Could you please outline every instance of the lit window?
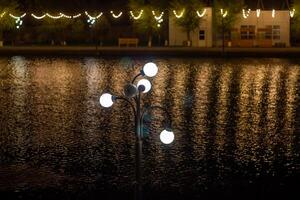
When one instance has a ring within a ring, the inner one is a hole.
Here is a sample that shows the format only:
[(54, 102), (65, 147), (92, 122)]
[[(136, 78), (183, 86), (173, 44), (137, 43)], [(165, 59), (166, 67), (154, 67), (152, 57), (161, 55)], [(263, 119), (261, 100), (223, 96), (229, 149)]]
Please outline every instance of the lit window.
[(265, 40), (266, 39), (272, 39), (272, 27), (273, 26), (270, 25), (266, 26)]
[(278, 25), (268, 25), (267, 27), (266, 25), (266, 30), (265, 39), (266, 39), (280, 40), (280, 26)]
[(199, 33), (199, 40), (205, 40), (205, 30), (200, 30)]
[(278, 25), (274, 25), (273, 28), (273, 40), (280, 40), (280, 26)]
[(242, 41), (243, 40), (250, 40), (255, 39), (255, 26), (253, 25), (242, 25), (240, 29), (240, 33)]

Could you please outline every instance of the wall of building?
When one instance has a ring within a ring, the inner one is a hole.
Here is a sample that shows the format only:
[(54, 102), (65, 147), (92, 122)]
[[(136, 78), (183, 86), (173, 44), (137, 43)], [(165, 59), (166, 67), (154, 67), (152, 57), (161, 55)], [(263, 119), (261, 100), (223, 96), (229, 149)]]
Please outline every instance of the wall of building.
[[(192, 46), (197, 47), (212, 47), (212, 8), (207, 7), (205, 15), (199, 20), (199, 26), (196, 30), (191, 33)], [(178, 20), (174, 15), (172, 12), (169, 17), (169, 45), (172, 46), (182, 46), (187, 39), (187, 33), (183, 31), (181, 27), (176, 24), (176, 20)], [(199, 34), (200, 30), (206, 31), (205, 32), (205, 37), (204, 41), (199, 39)], [(199, 11), (200, 13), (203, 11)]]
[[(287, 10), (276, 10), (273, 18), (272, 10), (267, 10), (261, 11), (259, 17), (257, 17), (257, 11), (255, 10), (248, 13), (246, 19), (243, 15), (241, 11), (240, 17), (237, 21), (231, 33), (232, 38), (230, 45), (237, 47), (264, 47), (281, 46), (290, 47), (290, 12)], [(192, 46), (197, 47), (212, 47), (213, 42), (212, 21), (212, 8), (206, 8), (207, 11), (205, 15), (199, 22), (199, 27), (195, 31), (191, 33)], [(177, 18), (176, 18), (173, 13), (169, 17), (169, 46), (183, 46), (185, 41), (187, 40), (187, 34), (176, 23)], [(246, 38), (242, 37), (243, 34), (241, 33), (242, 27), (254, 27), (254, 38)], [(204, 29), (205, 33), (205, 39), (200, 41), (199, 36), (199, 31)], [(216, 44), (218, 46), (222, 45), (222, 40), (217, 38)], [(272, 27), (272, 33), (270, 38), (270, 30), (267, 34), (268, 27)], [(228, 46), (228, 41), (226, 41), (224, 45)], [(278, 29), (280, 32), (280, 37), (278, 37)], [(275, 32), (277, 32), (277, 37), (275, 37)], [(268, 38), (265, 36), (269, 34)]]
[(235, 28), (238, 32), (239, 37), (240, 36), (240, 32), (241, 26), (255, 26), (255, 39), (253, 39), (253, 46), (259, 46), (259, 42), (264, 40), (258, 36), (262, 34), (259, 30), (266, 28), (268, 26), (280, 26), (280, 39), (278, 38), (272, 38), (271, 40), (272, 46), (275, 46), (281, 43), (281, 44), (285, 44), (286, 48), (290, 46), (290, 15), (289, 11), (275, 11), (274, 19), (272, 16), (272, 12), (271, 10), (269, 11), (261, 11), (259, 17), (257, 17), (257, 12), (252, 10), (247, 18), (244, 18), (241, 12), (240, 18), (237, 22), (235, 26)]

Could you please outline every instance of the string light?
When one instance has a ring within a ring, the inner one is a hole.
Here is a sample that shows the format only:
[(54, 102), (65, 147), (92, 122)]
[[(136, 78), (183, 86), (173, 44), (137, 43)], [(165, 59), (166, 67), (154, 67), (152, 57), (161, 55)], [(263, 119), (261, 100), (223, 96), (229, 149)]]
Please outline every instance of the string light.
[(18, 29), (22, 26), (23, 22), (23, 19), (22, 21), (19, 17), (19, 19), (16, 19), (15, 24), (16, 22), (16, 28)]
[(55, 16), (51, 15), (48, 13), (45, 14), (40, 16), (34, 15), (36, 14), (32, 14), (30, 15), (36, 19), (40, 19), (39, 20), (44, 18), (47, 17), (51, 18), (52, 19), (59, 19), (64, 17), (65, 18), (71, 19), (72, 18), (77, 18), (81, 16), (81, 15), (80, 13), (76, 15), (72, 16), (66, 15), (62, 13), (58, 14), (60, 15)]
[(24, 14), (20, 16), (16, 16), (10, 13), (9, 16), (17, 20), (18, 19), (24, 18), (26, 15), (26, 13), (24, 13)]
[(58, 19), (62, 18), (61, 12), (58, 16), (49, 15), (51, 14), (47, 13), (46, 13), (46, 16), (52, 19)]
[(71, 16), (73, 17), (71, 18), (77, 18), (81, 16), (83, 14), (80, 13), (76, 15)]
[(0, 18), (3, 18), (6, 13), (7, 12), (3, 12), (0, 16)]
[(102, 12), (98, 14), (98, 15), (94, 17), (90, 15), (89, 15), (87, 11), (85, 11), (86, 16), (87, 16), (91, 19), (98, 19), (104, 14)]
[[(67, 15), (63, 13), (59, 13), (59, 15), (52, 15), (48, 13), (46, 13), (40, 16), (33, 13), (32, 12), (31, 16), (36, 19), (40, 20), (46, 17), (48, 17), (52, 19), (58, 19), (62, 18), (73, 19), (80, 17), (83, 14), (79, 13), (75, 15)], [(23, 24), (23, 20), (22, 20), (26, 15), (26, 13), (21, 14), (23, 15), (17, 16), (10, 13), (9, 12), (9, 16), (14, 19), (15, 19), (16, 23), (16, 27), (19, 28)], [(84, 12), (88, 19), (88, 23), (90, 24), (94, 24), (103, 14), (102, 12), (100, 13), (96, 16), (92, 16), (86, 11)], [(159, 15), (153, 10), (152, 9), (152, 14), (158, 24), (156, 26), (160, 27), (163, 20), (164, 12), (159, 13)], [(129, 12), (131, 16), (134, 20), (137, 20), (141, 18), (145, 10), (141, 10), (137, 13), (136, 11), (136, 16), (133, 11)], [(185, 8), (183, 10), (179, 12), (173, 9), (173, 13), (176, 18), (182, 18), (185, 12)], [(247, 9), (242, 9), (243, 18), (246, 19), (250, 16), (251, 12), (251, 9), (245, 10)], [(204, 8), (202, 12), (196, 11), (197, 15), (201, 18), (205, 16), (208, 10)], [(224, 9), (220, 9), (221, 17), (225, 18), (226, 17), (228, 16), (228, 11)], [(114, 11), (110, 11), (110, 12), (115, 19), (119, 18), (123, 15), (122, 11), (117, 14), (114, 13)], [(289, 10), (289, 12), (291, 19), (295, 16), (296, 9)], [(256, 15), (258, 19), (261, 15), (261, 9), (256, 9)], [(272, 18), (276, 18), (276, 11), (274, 8), (272, 11)], [(0, 18), (3, 18), (7, 13), (5, 12), (0, 13)]]
[(156, 16), (155, 11), (152, 11), (152, 13), (154, 17), (157, 21), (161, 19), (162, 19), (162, 18), (164, 14), (164, 12), (160, 12), (162, 13), (158, 16)]
[(46, 18), (46, 14), (42, 15), (43, 16), (38, 16), (32, 13), (31, 16), (34, 17), (34, 18), (39, 20), (44, 18), (45, 16)]
[(243, 14), (243, 18), (247, 19), (249, 16), (251, 11), (249, 8), (246, 13), (245, 9), (242, 10)]
[(113, 11), (110, 11), (110, 12), (115, 19), (120, 18), (122, 16), (123, 12), (119, 12), (118, 16), (117, 14), (116, 16)]
[[(177, 14), (176, 10), (173, 10), (173, 14), (174, 14), (176, 18), (180, 18), (183, 17), (185, 10), (183, 9), (180, 14)], [(198, 12), (198, 11), (197, 10), (197, 12)]]
[(256, 13), (257, 18), (259, 18), (261, 13), (261, 11), (262, 10), (258, 9), (257, 8)]
[(143, 13), (143, 10), (141, 10), (138, 15), (139, 16), (135, 16), (133, 13), (133, 11), (130, 11), (130, 14), (132, 18), (136, 20), (140, 19)]
[(137, 20), (141, 18), (144, 11), (142, 10), (141, 9), (139, 13), (136, 17), (133, 13), (133, 11), (130, 11), (130, 13), (131, 17), (135, 20)]
[(100, 18), (103, 14), (102, 12), (98, 14), (98, 15), (94, 17), (94, 16), (89, 15), (87, 11), (85, 11), (86, 16), (88, 16), (87, 22), (89, 25), (89, 27), (93, 27), (91, 26), (93, 25), (97, 22), (95, 21)]
[(22, 17), (23, 19), (26, 15), (26, 13), (25, 13), (20, 16), (16, 16), (10, 13), (9, 15), (10, 17), (15, 19), (15, 24), (17, 29), (18, 29), (22, 26), (23, 22)]
[(228, 14), (227, 10), (226, 9), (225, 13), (223, 9), (220, 9), (221, 15), (224, 19)]
[(154, 17), (157, 22), (157, 26), (158, 28), (161, 27), (161, 23), (163, 22), (163, 18), (164, 12), (160, 12), (162, 13), (158, 16), (156, 16), (155, 11), (152, 11), (152, 13)]
[(199, 11), (196, 11), (196, 12), (199, 18), (200, 16), (200, 18), (204, 17), (205, 13), (206, 15), (207, 9), (204, 9), (202, 13), (199, 13)]
[(294, 9), (290, 11), (290, 17), (293, 18), (295, 14), (295, 9)]
[(72, 17), (73, 16), (69, 16), (62, 13), (60, 13), (61, 16), (65, 18), (71, 19)]

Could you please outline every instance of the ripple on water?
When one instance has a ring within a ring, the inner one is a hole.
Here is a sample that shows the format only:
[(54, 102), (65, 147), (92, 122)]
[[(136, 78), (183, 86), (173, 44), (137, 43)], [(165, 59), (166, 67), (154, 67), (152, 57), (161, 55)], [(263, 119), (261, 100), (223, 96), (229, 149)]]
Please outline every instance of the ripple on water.
[(29, 190), (48, 188), (58, 188), (63, 191), (78, 191), (88, 185), (88, 191), (107, 190), (132, 191), (134, 183), (134, 131), (132, 114), (126, 103), (118, 103), (111, 109), (101, 109), (98, 103), (98, 98), (103, 91), (111, 91), (122, 95), (123, 87), (145, 62), (152, 60), (159, 64), (159, 74), (153, 81), (153, 91), (145, 96), (145, 103), (157, 104), (167, 107), (171, 114), (175, 126), (176, 140), (172, 145), (164, 146), (158, 140), (158, 134), (163, 127), (164, 114), (155, 112), (148, 116), (153, 121), (144, 128), (150, 136), (144, 143), (144, 182), (146, 191), (175, 191), (180, 194), (188, 192), (196, 195), (212, 191), (236, 191), (247, 188), (250, 192), (265, 185), (271, 186), (270, 191), (276, 190), (278, 185), (291, 185), (294, 177), (299, 177), (300, 166), (299, 139), (299, 81), (300, 69), (298, 60), (274, 59), (226, 59), (184, 59), (170, 58), (162, 59), (132, 58), (128, 57), (120, 58), (29, 58), (16, 56), (9, 58), (0, 58), (0, 191)]

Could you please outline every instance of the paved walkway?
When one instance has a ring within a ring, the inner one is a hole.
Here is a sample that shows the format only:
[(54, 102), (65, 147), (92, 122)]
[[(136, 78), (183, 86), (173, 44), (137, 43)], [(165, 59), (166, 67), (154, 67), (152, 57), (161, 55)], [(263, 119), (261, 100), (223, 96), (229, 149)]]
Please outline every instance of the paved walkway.
[(225, 48), (225, 51), (223, 53), (222, 48), (207, 48), (185, 47), (154, 47), (150, 48), (146, 47), (106, 47), (84, 46), (5, 46), (0, 48), (0, 55), (4, 56), (21, 55), (61, 55), (76, 56), (81, 55), (85, 56), (88, 55), (111, 56), (182, 56), (205, 57), (225, 56), (226, 57), (293, 57), (300, 58), (300, 48)]

